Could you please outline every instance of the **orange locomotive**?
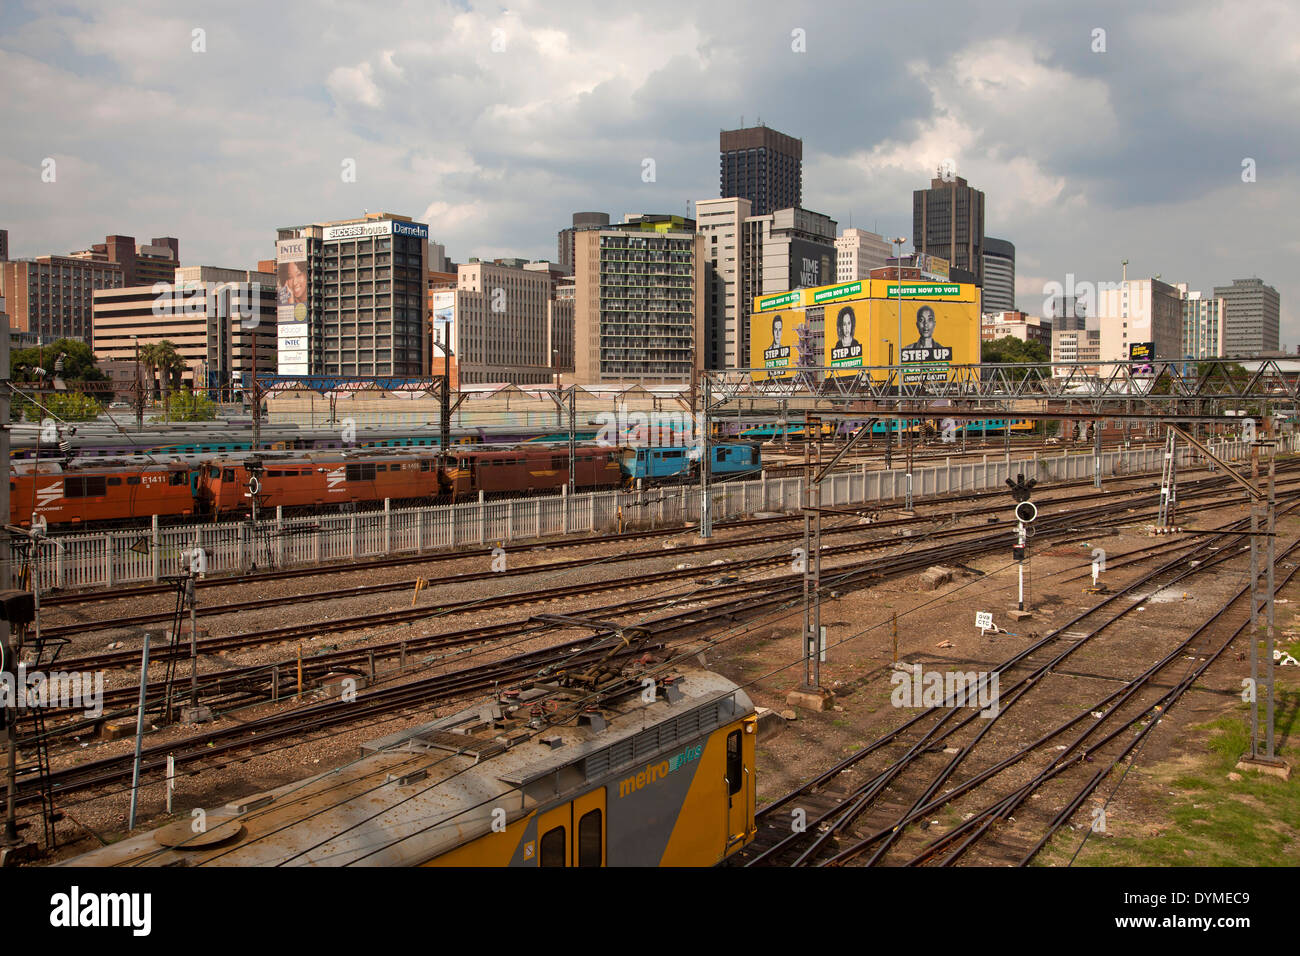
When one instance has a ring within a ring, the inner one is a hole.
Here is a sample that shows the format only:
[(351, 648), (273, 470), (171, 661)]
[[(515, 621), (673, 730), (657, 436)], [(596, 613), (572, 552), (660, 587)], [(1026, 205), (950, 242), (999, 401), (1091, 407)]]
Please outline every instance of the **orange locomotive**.
[(323, 508), (351, 503), (430, 498), (439, 494), (436, 456), (427, 454), (349, 456), (338, 453), (318, 453), (297, 457), (271, 460), (217, 459), (205, 466), (198, 483), (199, 496), (210, 514), (222, 515), (251, 512), (250, 479), (255, 477), (258, 504), (263, 507)]
[(183, 463), (137, 465), (97, 461), (89, 467), (67, 466), (55, 461), (14, 461), (11, 466), (10, 497), (10, 524), (21, 527), (31, 527), (33, 513), (50, 525), (110, 522), (158, 516), (184, 516), (194, 514), (195, 503), (190, 483), (190, 467)]
[[(564, 487), (568, 484), (569, 459), (567, 447), (554, 448), (519, 446), (505, 451), (456, 451), (448, 462), (444, 479), (451, 494), (457, 499), (483, 492), (488, 495), (507, 493), (527, 493)], [(578, 445), (575, 450), (575, 488), (618, 487), (622, 481), (620, 449), (594, 445)]]

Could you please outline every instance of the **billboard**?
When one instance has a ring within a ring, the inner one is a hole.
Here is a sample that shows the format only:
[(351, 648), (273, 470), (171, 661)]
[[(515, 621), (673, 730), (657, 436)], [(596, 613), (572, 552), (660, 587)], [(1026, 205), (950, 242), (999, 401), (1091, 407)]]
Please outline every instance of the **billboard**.
[(806, 322), (806, 314), (801, 310), (784, 310), (753, 315), (751, 329), (751, 367), (762, 372), (755, 372), (755, 379), (785, 378), (792, 374), (793, 370), (801, 366), (814, 364), (806, 354), (806, 346), (801, 346), (801, 332)]
[(1135, 367), (1132, 371), (1140, 373), (1150, 373), (1152, 369), (1151, 363), (1155, 356), (1154, 342), (1132, 342), (1129, 347), (1129, 358)]
[(277, 241), (277, 319), (278, 323), (295, 322), (302, 323), (306, 322), (310, 287), (307, 260), (307, 240), (302, 238)]
[(837, 305), (829, 305), (826, 310), (828, 333), (826, 337), (827, 357), (826, 365), (833, 369), (856, 369), (864, 366), (864, 350), (858, 334), (866, 335), (870, 328), (870, 300), (855, 300)]
[(918, 253), (916, 257), (917, 261), (917, 267), (925, 274), (946, 280), (950, 278), (950, 264), (948, 260), (934, 255)]
[(819, 287), (835, 280), (835, 248), (795, 238), (789, 244), (790, 266), (789, 284), (792, 289)]
[(980, 360), (980, 317), (978, 301), (946, 301), (939, 299), (903, 298), (902, 303), (902, 344), (898, 343), (899, 303), (897, 299), (881, 299), (872, 304), (885, 350), (893, 353), (892, 363), (887, 355), (880, 364), (902, 364), (904, 385), (949, 381), (951, 366), (977, 364)]
[[(948, 282), (902, 282), (883, 280), (862, 280), (806, 291), (808, 304), (824, 305), (826, 336), (823, 364), (832, 376), (856, 374), (860, 368), (902, 365), (904, 384), (947, 381), (950, 366), (980, 362), (980, 320), (977, 290), (974, 286)], [(899, 339), (900, 292), (903, 316), (901, 349)]]
[[(435, 292), (431, 294), (431, 303), (433, 327), (433, 342), (440, 344), (450, 343), (453, 352), (457, 350), (457, 344), (455, 336), (455, 311), (456, 293), (449, 291), (444, 292)], [(441, 348), (435, 347), (433, 357), (434, 363), (441, 363)]]

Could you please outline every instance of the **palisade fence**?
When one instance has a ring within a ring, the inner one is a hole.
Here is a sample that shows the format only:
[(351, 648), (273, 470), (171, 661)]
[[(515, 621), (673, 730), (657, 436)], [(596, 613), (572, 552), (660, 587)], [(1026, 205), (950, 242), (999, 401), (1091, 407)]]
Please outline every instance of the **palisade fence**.
[[(356, 513), (290, 517), (273, 512), (260, 516), (255, 527), (251, 519), (160, 527), (121, 531), (51, 535), (40, 544), (41, 589), (76, 589), (150, 582), (181, 572), (188, 551), (203, 549), (207, 573), (235, 573), (460, 548), (489, 549), (566, 534), (611, 532), (619, 528), (685, 527), (699, 522), (701, 493), (697, 484), (632, 491), (607, 491), (584, 494), (466, 502), (448, 505), (395, 508)], [(1094, 452), (1076, 451), (1050, 456), (984, 458), (983, 462), (946, 462), (913, 468), (913, 497), (999, 489), (1019, 472), (1045, 483), (1093, 478)], [(802, 505), (803, 476), (717, 483), (711, 487), (715, 522), (765, 512), (797, 512)], [(824, 507), (867, 504), (906, 497), (905, 470), (867, 471), (865, 467), (830, 474), (822, 483), (821, 501)], [(1103, 478), (1161, 470), (1163, 445), (1137, 449), (1104, 451), (1099, 458)], [(1222, 441), (1210, 446), (1224, 460), (1241, 460), (1249, 454), (1247, 442)], [(1186, 467), (1204, 462), (1203, 456), (1184, 444), (1179, 447), (1179, 466)], [(1299, 435), (1280, 436), (1279, 453), (1295, 452)]]

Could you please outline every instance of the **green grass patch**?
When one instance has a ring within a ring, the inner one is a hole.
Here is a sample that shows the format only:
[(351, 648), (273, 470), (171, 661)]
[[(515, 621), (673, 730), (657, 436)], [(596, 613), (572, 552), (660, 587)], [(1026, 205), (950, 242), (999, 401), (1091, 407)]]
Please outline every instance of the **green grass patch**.
[[(1300, 768), (1294, 755), (1284, 753), (1293, 767), (1290, 781), (1252, 771), (1236, 770), (1236, 763), (1249, 748), (1248, 707), (1242, 704), (1232, 712), (1208, 724), (1192, 728), (1193, 740), (1203, 740), (1203, 750), (1146, 770), (1140, 763), (1126, 777), (1117, 802), (1122, 806), (1158, 804), (1158, 812), (1143, 811), (1144, 821), (1126, 821), (1114, 802), (1107, 814), (1107, 834), (1088, 833), (1078, 825), (1057, 835), (1035, 861), (1036, 865), (1066, 865), (1083, 841), (1074, 865), (1105, 866), (1300, 866)], [(1276, 723), (1278, 740), (1292, 739), (1300, 706), (1300, 690), (1277, 687)], [(1102, 798), (1112, 792), (1120, 776), (1113, 772), (1094, 794)], [(1089, 799), (1075, 821), (1089, 819), (1097, 800)]]

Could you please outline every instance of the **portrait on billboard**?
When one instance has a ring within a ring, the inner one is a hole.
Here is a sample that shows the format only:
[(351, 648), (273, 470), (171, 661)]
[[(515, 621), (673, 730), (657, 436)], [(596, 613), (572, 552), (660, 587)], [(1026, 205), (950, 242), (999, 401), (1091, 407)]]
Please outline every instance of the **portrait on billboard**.
[(306, 303), (308, 298), (307, 262), (286, 261), (277, 264), (277, 304), (283, 306)]
[(800, 312), (780, 312), (769, 315), (755, 315), (751, 329), (751, 356), (755, 368), (773, 370), (772, 375), (784, 375), (785, 371), (795, 366), (794, 352), (803, 318)]
[(952, 349), (943, 346), (934, 338), (936, 330), (937, 322), (935, 310), (929, 305), (921, 305), (916, 312), (916, 326), (919, 337), (917, 341), (903, 348), (901, 355), (901, 362), (952, 361)]
[(836, 318), (836, 342), (831, 352), (831, 366), (862, 366), (862, 347), (856, 336), (857, 317), (853, 306), (845, 305), (839, 309)]
[(778, 352), (782, 348), (781, 341), (783, 330), (783, 321), (782, 317), (779, 313), (773, 317), (771, 324), (771, 341), (765, 350), (765, 358), (767, 358), (767, 352)]

